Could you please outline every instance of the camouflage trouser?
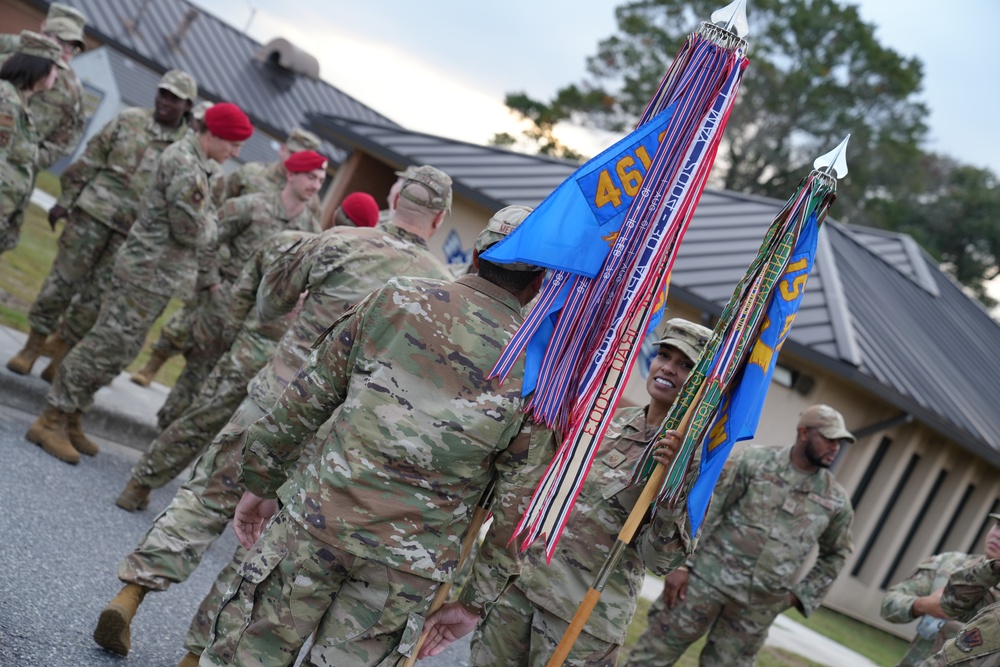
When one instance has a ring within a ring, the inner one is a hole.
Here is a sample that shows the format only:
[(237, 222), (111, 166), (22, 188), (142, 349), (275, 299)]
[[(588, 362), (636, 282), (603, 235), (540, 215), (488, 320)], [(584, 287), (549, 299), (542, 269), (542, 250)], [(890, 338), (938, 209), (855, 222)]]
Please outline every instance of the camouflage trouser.
[(213, 665), (250, 664), (261, 667), (292, 665), (305, 641), (315, 632), (316, 637), (305, 665), (353, 666), (394, 666), (416, 645), (423, 627), (424, 616), (439, 582), (393, 569), (383, 564), (352, 555), (316, 539), (284, 511), (279, 511), (243, 562), (216, 617), (210, 646), (202, 655), (202, 664)]
[(12, 250), (17, 246), (19, 240), (20, 232), (24, 219), (24, 208), (28, 202), (27, 198), (22, 200), (22, 207), (6, 216), (0, 216), (0, 254), (7, 251)]
[(273, 349), (273, 340), (265, 347), (258, 342), (254, 349), (240, 344), (241, 337), (219, 361), (203, 384), (196, 399), (182, 415), (170, 423), (167, 427), (152, 443), (133, 468), (131, 475), (134, 480), (152, 488), (160, 488), (178, 475), (198, 456), (226, 424), (247, 394), (246, 386), (264, 363), (266, 349)]
[(138, 354), (149, 331), (169, 301), (170, 297), (152, 293), (132, 285), (116, 282), (103, 298), (98, 318), (91, 330), (70, 352), (62, 362), (47, 396), (48, 403), (63, 412), (86, 411), (92, 406), (94, 394), (102, 387), (112, 381)]
[(963, 628), (956, 637), (945, 643), (942, 649), (926, 660), (921, 667), (948, 667), (952, 666), (969, 667), (1000, 667), (1000, 605), (994, 604), (982, 609)]
[[(219, 359), (220, 354), (208, 353), (195, 349), (185, 353), (185, 363), (184, 368), (164, 403), (157, 413), (157, 426), (162, 431), (166, 431), (172, 423), (180, 419), (192, 405)], [(242, 394), (246, 394), (244, 385)]]
[(691, 572), (686, 598), (672, 609), (667, 609), (660, 596), (648, 611), (648, 626), (629, 655), (626, 667), (666, 667), (674, 664), (688, 647), (707, 632), (708, 636), (699, 659), (700, 667), (751, 667), (757, 654), (765, 642), (768, 630), (775, 617), (788, 606), (745, 605), (720, 591)]
[(152, 346), (153, 350), (157, 351), (168, 357), (183, 353), (190, 348), (191, 343), (190, 332), (190, 319), (193, 306), (185, 303), (182, 307), (173, 313), (164, 324), (157, 339)]
[[(473, 634), (469, 667), (484, 667), (498, 665), (509, 667), (544, 667), (555, 651), (569, 623), (543, 609), (534, 606), (517, 586), (511, 586), (502, 596)], [(575, 667), (614, 667), (620, 646), (604, 641), (586, 633), (581, 633), (563, 664)]]
[(179, 489), (170, 504), (155, 518), (152, 526), (139, 544), (120, 564), (118, 575), (123, 582), (140, 584), (154, 590), (166, 590), (170, 584), (185, 581), (199, 564), (204, 553), (226, 528), (244, 491), (243, 487), (237, 480), (242, 454), (242, 436), (246, 429), (265, 413), (251, 399), (246, 398), (196, 463), (189, 477)]
[(31, 328), (47, 335), (56, 331), (61, 317), (69, 319), (72, 312), (73, 322), (68, 321), (65, 327), (71, 337), (67, 339), (60, 327), (60, 334), (72, 344), (80, 340), (96, 321), (104, 291), (110, 285), (115, 254), (127, 237), (78, 209), (73, 209), (58, 242), (58, 250), (52, 266), (27, 316)]

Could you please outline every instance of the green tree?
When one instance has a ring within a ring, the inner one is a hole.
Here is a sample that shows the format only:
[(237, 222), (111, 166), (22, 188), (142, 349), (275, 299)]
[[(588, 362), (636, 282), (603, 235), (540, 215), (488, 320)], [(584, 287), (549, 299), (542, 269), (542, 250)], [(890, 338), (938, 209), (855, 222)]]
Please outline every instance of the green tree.
[[(813, 159), (839, 143), (848, 132), (852, 134), (848, 157), (851, 173), (840, 184), (837, 219), (864, 224), (876, 224), (869, 210), (874, 202), (903, 199), (920, 188), (919, 145), (926, 133), (927, 107), (915, 98), (921, 87), (922, 67), (917, 59), (904, 57), (878, 43), (873, 26), (862, 21), (856, 7), (833, 0), (754, 0), (748, 11), (751, 33), (750, 63), (715, 166), (724, 188), (784, 198), (809, 168)], [(508, 96), (509, 107), (531, 120), (540, 119), (536, 127), (543, 135), (561, 121), (577, 122), (614, 131), (625, 131), (634, 124), (687, 35), (722, 4), (716, 0), (634, 0), (616, 8), (617, 33), (599, 43), (596, 55), (587, 59), (591, 80), (561, 88), (550, 102), (541, 102), (520, 94)]]

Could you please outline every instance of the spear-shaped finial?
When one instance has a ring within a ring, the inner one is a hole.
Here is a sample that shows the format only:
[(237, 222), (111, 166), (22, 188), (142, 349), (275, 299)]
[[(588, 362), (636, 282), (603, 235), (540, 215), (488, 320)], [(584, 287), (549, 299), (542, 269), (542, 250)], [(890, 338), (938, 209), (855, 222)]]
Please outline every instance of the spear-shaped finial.
[(721, 9), (717, 10), (711, 14), (711, 22), (717, 25), (723, 22), (725, 31), (735, 32), (741, 38), (745, 38), (749, 32), (749, 26), (746, 13), (746, 0), (735, 0), (733, 3)]
[(849, 133), (842, 142), (833, 150), (817, 158), (813, 164), (814, 169), (826, 174), (832, 175), (836, 178), (843, 178), (848, 172), (848, 168), (846, 158), (846, 148), (851, 135)]

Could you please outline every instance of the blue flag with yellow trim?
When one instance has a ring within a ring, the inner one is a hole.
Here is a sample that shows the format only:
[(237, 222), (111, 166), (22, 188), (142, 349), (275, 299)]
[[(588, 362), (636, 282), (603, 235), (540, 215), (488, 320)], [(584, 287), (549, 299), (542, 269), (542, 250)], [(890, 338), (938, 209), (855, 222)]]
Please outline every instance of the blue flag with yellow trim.
[(522, 262), (570, 272), (593, 278), (598, 274), (616, 238), (630, 204), (641, 191), (643, 180), (661, 139), (661, 135), (673, 113), (675, 105), (671, 105), (631, 133), (580, 167), (542, 202), (514, 231), (483, 253), (483, 258), (498, 264)]
[(754, 437), (779, 352), (791, 327), (800, 306), (806, 282), (814, 262), (818, 240), (818, 214), (814, 211), (803, 225), (785, 271), (776, 286), (757, 339), (753, 344), (748, 361), (724, 398), (715, 423), (704, 442), (699, 474), (692, 488), (687, 503), (692, 535), (696, 534), (702, 523), (711, 497), (726, 460), (734, 444)]

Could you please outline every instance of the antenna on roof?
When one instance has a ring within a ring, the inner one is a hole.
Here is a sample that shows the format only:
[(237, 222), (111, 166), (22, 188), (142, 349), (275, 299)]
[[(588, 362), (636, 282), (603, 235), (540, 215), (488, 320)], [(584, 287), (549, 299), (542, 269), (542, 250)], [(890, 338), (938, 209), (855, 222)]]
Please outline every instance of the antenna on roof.
[(192, 7), (184, 15), (178, 25), (174, 33), (166, 37), (167, 44), (173, 50), (177, 51), (181, 50), (181, 43), (189, 30), (200, 14), (198, 10)]
[(250, 11), (250, 15), (244, 28), (243, 31), (244, 34), (248, 34), (249, 30), (257, 12), (257, 8), (252, 5), (248, 3)]
[(125, 28), (130, 34), (139, 35), (139, 25), (142, 18), (152, 1), (153, 0), (144, 0), (133, 18), (123, 17), (121, 20)]

